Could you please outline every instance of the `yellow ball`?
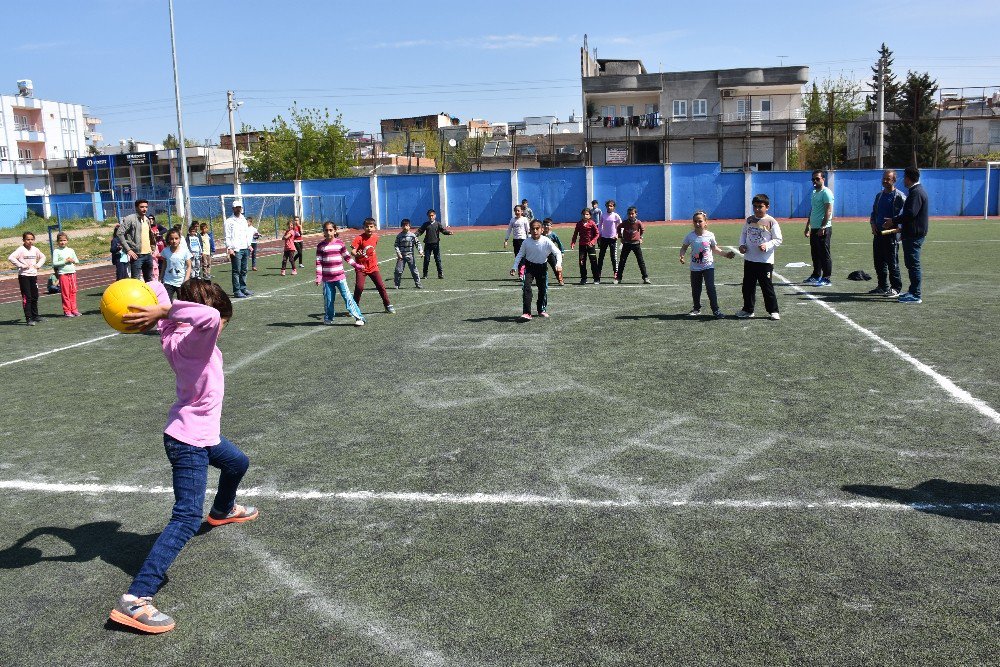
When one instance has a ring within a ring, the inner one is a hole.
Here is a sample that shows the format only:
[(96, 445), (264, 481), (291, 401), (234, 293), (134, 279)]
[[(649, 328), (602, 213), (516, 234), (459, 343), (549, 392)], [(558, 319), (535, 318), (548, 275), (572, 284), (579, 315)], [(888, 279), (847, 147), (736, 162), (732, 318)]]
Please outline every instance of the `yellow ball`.
[(158, 300), (154, 291), (143, 281), (136, 279), (122, 279), (110, 284), (104, 292), (100, 304), (100, 310), (108, 324), (113, 328), (122, 333), (138, 333), (138, 331), (127, 328), (121, 317), (127, 313), (136, 311), (130, 309), (130, 306), (149, 306), (158, 304)]

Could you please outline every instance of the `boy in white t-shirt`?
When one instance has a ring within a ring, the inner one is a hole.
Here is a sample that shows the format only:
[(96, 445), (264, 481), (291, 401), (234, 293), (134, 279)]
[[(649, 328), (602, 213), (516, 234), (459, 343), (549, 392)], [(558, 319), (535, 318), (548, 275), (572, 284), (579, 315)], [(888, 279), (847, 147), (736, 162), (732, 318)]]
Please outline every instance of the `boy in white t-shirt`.
[(780, 227), (775, 219), (768, 214), (769, 198), (766, 194), (756, 194), (752, 200), (754, 215), (748, 217), (742, 228), (739, 251), (744, 254), (743, 293), (744, 303), (743, 308), (735, 314), (737, 318), (744, 319), (754, 317), (757, 284), (760, 285), (766, 309), (771, 320), (780, 320), (779, 308), (772, 280), (775, 248), (781, 245), (783, 239)]
[(702, 282), (704, 282), (714, 317), (722, 319), (724, 316), (718, 304), (714, 278), (714, 251), (732, 260), (736, 254), (732, 251), (723, 251), (717, 243), (715, 235), (707, 230), (707, 214), (699, 209), (693, 216), (693, 231), (688, 233), (684, 239), (680, 251), (680, 263), (685, 263), (686, 250), (691, 247), (690, 274), (693, 302), (693, 309), (687, 314), (692, 317), (701, 315), (701, 302)]

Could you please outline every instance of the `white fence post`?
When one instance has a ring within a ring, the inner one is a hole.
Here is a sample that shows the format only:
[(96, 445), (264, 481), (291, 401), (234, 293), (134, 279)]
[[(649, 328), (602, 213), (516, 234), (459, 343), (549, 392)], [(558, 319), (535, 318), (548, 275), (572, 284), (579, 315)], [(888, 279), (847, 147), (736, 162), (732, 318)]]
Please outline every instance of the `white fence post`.
[(449, 220), (447, 186), (447, 173), (443, 172), (438, 176), (439, 186), (439, 211), (440, 219), (443, 225), (447, 227), (450, 223)]
[(749, 170), (744, 170), (744, 198), (745, 204), (744, 217), (750, 217), (753, 213), (752, 201), (753, 197), (752, 185), (752, 172)]
[(376, 229), (382, 229), (380, 218), (379, 203), (379, 182), (377, 174), (374, 174), (369, 177), (370, 198), (372, 213), (372, 218), (374, 218), (376, 225)]
[(664, 216), (666, 221), (673, 220), (672, 205), (672, 177), (671, 164), (666, 162), (663, 166), (664, 178)]

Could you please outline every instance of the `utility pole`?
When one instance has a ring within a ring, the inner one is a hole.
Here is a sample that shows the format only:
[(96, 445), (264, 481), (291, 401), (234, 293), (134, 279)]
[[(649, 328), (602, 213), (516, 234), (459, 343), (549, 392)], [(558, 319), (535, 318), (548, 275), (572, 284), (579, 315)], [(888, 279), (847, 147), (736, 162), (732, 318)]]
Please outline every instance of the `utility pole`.
[(876, 155), (876, 167), (881, 170), (884, 169), (884, 140), (885, 128), (884, 124), (885, 98), (885, 84), (884, 80), (885, 74), (885, 64), (884, 57), (880, 57), (878, 65), (877, 111)]
[(241, 187), (239, 177), (238, 154), (235, 135), (234, 112), (243, 102), (236, 102), (234, 98), (234, 91), (227, 91), (227, 106), (230, 132), (233, 172), (234, 194), (237, 198), (241, 196)]
[(835, 115), (834, 102), (835, 92), (831, 90), (828, 94), (829, 118), (829, 168), (833, 170), (836, 166), (835, 161)]
[[(176, 112), (178, 127), (178, 134), (180, 147), (178, 152), (179, 158), (179, 165), (182, 187), (182, 194), (185, 223), (185, 229), (191, 225), (191, 205), (187, 165), (185, 140), (182, 121), (182, 114), (174, 30), (173, 7), (173, 0), (169, 0), (168, 4), (174, 83)], [(113, 173), (112, 175), (112, 187), (113, 185)]]
[(407, 127), (406, 132), (406, 147), (408, 160), (407, 161), (407, 174), (411, 174), (412, 157), (412, 153), (411, 138), (410, 129), (411, 128)]

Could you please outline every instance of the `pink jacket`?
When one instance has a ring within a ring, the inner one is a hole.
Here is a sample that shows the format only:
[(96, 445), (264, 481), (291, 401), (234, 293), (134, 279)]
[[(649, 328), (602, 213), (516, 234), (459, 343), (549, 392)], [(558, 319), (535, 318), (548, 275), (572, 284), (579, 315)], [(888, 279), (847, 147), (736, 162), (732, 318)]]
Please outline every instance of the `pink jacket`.
[(176, 300), (171, 304), (162, 284), (154, 281), (148, 284), (156, 292), (160, 305), (170, 305), (169, 315), (158, 323), (163, 351), (168, 363), (175, 372), (177, 400), (170, 408), (164, 432), (177, 440), (196, 447), (210, 447), (220, 443), (220, 422), (225, 386), (222, 354), (216, 345), (221, 325), (220, 313), (215, 309), (206, 305)]

